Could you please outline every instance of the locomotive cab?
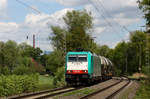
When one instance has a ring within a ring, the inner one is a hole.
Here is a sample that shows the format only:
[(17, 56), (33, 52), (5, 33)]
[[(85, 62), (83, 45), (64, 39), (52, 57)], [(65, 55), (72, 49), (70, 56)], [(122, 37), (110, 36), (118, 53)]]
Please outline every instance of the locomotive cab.
[(89, 78), (88, 71), (89, 73), (88, 69), (89, 61), (88, 61), (90, 58), (88, 54), (90, 53), (86, 52), (69, 52), (66, 57), (66, 63), (65, 72), (65, 76), (67, 83), (71, 83), (84, 82)]

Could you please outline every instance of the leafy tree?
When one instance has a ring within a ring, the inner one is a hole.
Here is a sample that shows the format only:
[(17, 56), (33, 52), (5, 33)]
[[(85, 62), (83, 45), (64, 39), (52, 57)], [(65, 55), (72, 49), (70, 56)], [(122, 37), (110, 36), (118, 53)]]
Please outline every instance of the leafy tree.
[(2, 50), (3, 56), (3, 60), (4, 66), (8, 66), (11, 70), (12, 69), (17, 65), (19, 55), (18, 50), (19, 52), (16, 42), (12, 41), (7, 41), (4, 45), (3, 49)]
[(110, 48), (106, 45), (101, 45), (103, 46), (99, 46), (97, 49), (97, 55), (100, 55), (105, 57), (109, 57)]
[(42, 52), (42, 50), (41, 49), (37, 47), (38, 48), (33, 48), (32, 46), (25, 44), (27, 43), (23, 43), (19, 45), (20, 53), (23, 57), (25, 56), (34, 58), (34, 59), (39, 61), (40, 60), (40, 56)]
[[(0, 42), (0, 68), (1, 74), (11, 74), (14, 70), (15, 69), (17, 68), (15, 67), (22, 68), (23, 71), (23, 66), (25, 66), (27, 68), (33, 68), (33, 67), (34, 63), (33, 65), (32, 58), (33, 58), (40, 61), (40, 54), (43, 52), (39, 49), (41, 48), (35, 48), (35, 49), (32, 47), (24, 43), (23, 43), (19, 45), (17, 45), (17, 43), (13, 41), (10, 40), (5, 43), (4, 42)], [(36, 70), (44, 70), (42, 66), (39, 66), (39, 69), (34, 68)]]
[(53, 52), (49, 55), (48, 54), (48, 59), (46, 63), (46, 69), (52, 74), (54, 74), (57, 70), (58, 68), (63, 66), (64, 64), (64, 59), (61, 57), (59, 56), (62, 56), (63, 52), (59, 50), (57, 50)]
[(138, 0), (139, 6), (139, 7), (144, 13), (144, 18), (146, 19), (146, 23), (149, 27), (150, 25), (150, 0)]
[(135, 72), (139, 72), (140, 69), (142, 69), (142, 66), (145, 66), (146, 48), (146, 34), (144, 32), (140, 31), (135, 31), (131, 33), (130, 34), (130, 41), (126, 43), (127, 42), (122, 42), (118, 44), (115, 48), (113, 52), (112, 58), (110, 56), (110, 58), (113, 59), (113, 63), (114, 62), (116, 67), (121, 70), (121, 73), (125, 73), (126, 67), (127, 64), (127, 70), (129, 74), (131, 74)]
[(113, 61), (115, 65), (118, 69), (120, 69), (122, 74), (125, 73), (125, 68), (126, 70), (125, 66), (126, 62), (125, 64), (126, 60), (125, 62), (126, 56), (126, 49), (127, 51), (126, 47), (127, 49), (127, 44), (124, 42), (120, 42), (115, 48), (114, 52)]
[(59, 49), (60, 50), (64, 50), (65, 45), (64, 47), (65, 39), (64, 40), (65, 36), (64, 38), (66, 32), (63, 28), (62, 30), (59, 26), (52, 26), (51, 28), (53, 32), (53, 36), (48, 38), (52, 40), (52, 43), (55, 49), (58, 50)]
[(60, 50), (64, 50), (65, 48), (64, 43), (66, 43), (67, 52), (68, 51), (74, 51), (78, 48), (84, 49), (87, 50), (92, 50), (94, 43), (90, 35), (89, 34), (89, 33), (92, 28), (92, 19), (91, 14), (84, 10), (85, 11), (77, 11), (67, 12), (67, 14), (63, 17), (65, 18), (63, 18), (67, 28), (65, 29), (63, 29), (57, 26), (52, 26), (51, 28), (53, 32), (53, 36), (49, 38), (53, 41), (52, 42), (53, 46), (58, 50), (58, 49)]
[(0, 67), (3, 66), (4, 66), (4, 52), (3, 54), (4, 48), (4, 42), (0, 42)]
[(134, 47), (134, 52), (132, 52), (136, 54), (136, 57), (133, 58), (137, 60), (133, 60), (136, 61), (138, 66), (144, 66), (145, 64), (146, 52), (145, 54), (146, 50), (146, 34), (144, 32), (140, 31), (134, 31), (136, 32), (132, 32), (130, 36), (130, 40), (131, 44), (130, 43), (131, 51), (129, 52), (133, 51), (132, 47), (133, 49)]

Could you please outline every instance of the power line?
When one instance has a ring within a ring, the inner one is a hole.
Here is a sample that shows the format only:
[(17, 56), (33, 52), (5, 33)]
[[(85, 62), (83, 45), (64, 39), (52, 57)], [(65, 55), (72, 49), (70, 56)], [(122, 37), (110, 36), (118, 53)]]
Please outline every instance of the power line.
[(101, 6), (104, 10), (107, 15), (112, 18), (114, 22), (120, 26), (120, 27), (128, 32), (131, 32), (126, 28), (127, 27), (120, 24), (115, 20), (114, 19), (111, 15), (110, 13), (109, 15), (109, 13), (105, 8), (104, 6), (100, 0), (97, 0)]
[(41, 12), (37, 9), (25, 3), (20, 0), (16, 0), (17, 2), (33, 10), (39, 14), (41, 14)]
[(101, 12), (99, 8), (98, 8), (96, 4), (98, 3), (95, 4), (95, 3), (90, 0), (87, 0), (92, 3), (92, 4), (95, 8), (98, 13), (99, 11), (100, 16), (102, 16), (102, 17), (106, 22), (113, 30), (114, 32), (118, 33), (118, 35), (122, 38), (120, 34), (114, 29), (112, 24), (107, 20), (103, 14), (100, 14)]
[[(17, 2), (31, 9), (35, 11), (39, 14), (41, 14), (41, 10), (40, 12), (38, 9), (36, 9), (29, 5), (19, 0), (16, 0)], [(66, 53), (66, 34), (65, 37), (65, 49), (64, 53)], [(62, 22), (61, 24), (65, 25), (64, 26), (66, 25)], [(48, 15), (51, 16), (49, 18), (52, 16)]]
[[(108, 20), (104, 17), (106, 16), (103, 16), (101, 13), (101, 15), (103, 18), (107, 23), (110, 27), (114, 27), (109, 23), (111, 22), (107, 21)], [(98, 8), (92, 1), (88, 0), (88, 1), (92, 3), (92, 4), (99, 13), (100, 11)]]

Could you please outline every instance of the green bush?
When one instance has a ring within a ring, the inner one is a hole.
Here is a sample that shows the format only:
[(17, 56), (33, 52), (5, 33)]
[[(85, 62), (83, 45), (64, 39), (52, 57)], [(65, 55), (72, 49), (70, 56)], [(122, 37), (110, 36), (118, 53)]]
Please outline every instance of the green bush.
[(1, 66), (0, 73), (0, 74), (7, 75), (11, 74), (11, 73), (8, 67), (6, 66), (2, 67)]
[(6, 96), (10, 95), (17, 94), (25, 92), (28, 92), (35, 91), (38, 85), (37, 86), (38, 80), (38, 76), (37, 74), (33, 74), (31, 75), (19, 75), (21, 76), (16, 75), (4, 76), (5, 75), (0, 76), (0, 96)]
[(145, 80), (141, 80), (140, 82), (140, 86), (137, 92), (136, 91), (136, 95), (134, 99), (150, 99), (150, 93), (149, 95), (150, 89), (150, 83), (146, 83), (148, 82)]
[(57, 73), (56, 71), (55, 76), (53, 80), (53, 85), (62, 86), (66, 85), (65, 81), (64, 72), (64, 68), (62, 67), (60, 68), (58, 68)]
[(30, 74), (35, 73), (35, 71), (32, 67), (28, 67), (23, 65), (19, 66), (18, 66), (14, 68), (13, 74), (19, 75)]
[(46, 70), (45, 69), (42, 65), (38, 64), (33, 66), (32, 65), (32, 69), (36, 72), (40, 74), (45, 74)]

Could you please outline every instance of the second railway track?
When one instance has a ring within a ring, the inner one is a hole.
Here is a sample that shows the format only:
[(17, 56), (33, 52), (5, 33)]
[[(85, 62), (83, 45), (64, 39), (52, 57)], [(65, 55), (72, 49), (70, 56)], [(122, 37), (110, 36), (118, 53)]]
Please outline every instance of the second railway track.
[[(131, 81), (126, 79), (126, 81), (123, 77), (121, 80), (104, 88), (102, 89), (100, 89), (94, 92), (82, 97), (79, 98), (82, 99), (111, 99), (115, 96), (123, 89), (130, 83), (130, 82)], [(122, 86), (118, 88), (116, 88), (114, 92), (109, 91), (114, 89), (110, 89), (117, 86)]]

